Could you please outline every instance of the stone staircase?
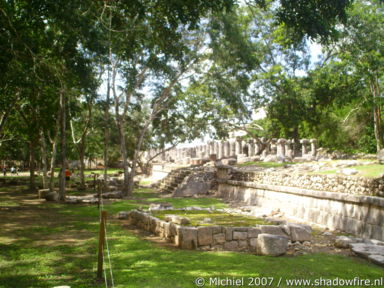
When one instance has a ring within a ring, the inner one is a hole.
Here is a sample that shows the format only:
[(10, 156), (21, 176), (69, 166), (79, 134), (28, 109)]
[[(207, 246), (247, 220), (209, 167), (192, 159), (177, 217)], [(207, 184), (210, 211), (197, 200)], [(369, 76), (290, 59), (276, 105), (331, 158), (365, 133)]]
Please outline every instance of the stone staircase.
[(193, 171), (193, 169), (189, 168), (181, 168), (179, 169), (173, 170), (163, 179), (159, 182), (156, 186), (160, 193), (169, 194), (173, 194), (177, 189), (184, 181)]

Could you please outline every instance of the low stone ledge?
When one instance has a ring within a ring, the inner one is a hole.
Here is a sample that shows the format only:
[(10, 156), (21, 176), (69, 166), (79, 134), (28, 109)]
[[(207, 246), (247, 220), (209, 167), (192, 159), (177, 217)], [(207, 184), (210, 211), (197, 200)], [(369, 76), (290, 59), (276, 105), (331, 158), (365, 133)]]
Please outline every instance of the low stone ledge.
[[(289, 223), (285, 225), (259, 225), (252, 227), (203, 226), (195, 227), (178, 225), (172, 222), (167, 222), (159, 219), (143, 211), (134, 210), (130, 211), (122, 211), (117, 214), (117, 219), (125, 219), (129, 221), (130, 225), (133, 225), (161, 237), (183, 249), (213, 250), (246, 251), (256, 253), (263, 255), (271, 255), (275, 256), (283, 254), (287, 251), (288, 247), (280, 238), (284, 238), (288, 244), (288, 240), (297, 241), (308, 241), (308, 237), (299, 237), (294, 233), (290, 233), (295, 236), (292, 239), (289, 234), (284, 232), (288, 228), (282, 227), (292, 224), (294, 228), (303, 231), (309, 231), (310, 227), (305, 225)], [(261, 239), (259, 235), (270, 235), (265, 237), (259, 246), (258, 239)], [(266, 239), (272, 239), (273, 243), (269, 244), (265, 243)], [(281, 251), (284, 247), (285, 251)], [(279, 247), (275, 248), (276, 244)]]

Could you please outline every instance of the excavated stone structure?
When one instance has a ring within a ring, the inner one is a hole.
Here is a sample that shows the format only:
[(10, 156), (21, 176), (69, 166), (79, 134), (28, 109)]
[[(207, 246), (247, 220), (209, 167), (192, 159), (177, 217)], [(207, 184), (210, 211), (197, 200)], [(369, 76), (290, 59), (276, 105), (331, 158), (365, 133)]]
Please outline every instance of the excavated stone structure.
[(276, 138), (268, 139), (264, 137), (255, 139), (245, 140), (239, 137), (224, 140), (210, 141), (208, 143), (186, 148), (175, 148), (162, 152), (158, 149), (147, 151), (146, 158), (149, 159), (158, 154), (160, 154), (152, 160), (159, 162), (172, 162), (184, 165), (200, 165), (212, 160), (233, 159), (237, 159), (237, 162), (258, 161), (258, 160), (269, 161), (278, 161), (282, 162), (287, 161), (315, 160), (317, 155), (317, 139), (302, 139), (296, 144), (293, 139)]

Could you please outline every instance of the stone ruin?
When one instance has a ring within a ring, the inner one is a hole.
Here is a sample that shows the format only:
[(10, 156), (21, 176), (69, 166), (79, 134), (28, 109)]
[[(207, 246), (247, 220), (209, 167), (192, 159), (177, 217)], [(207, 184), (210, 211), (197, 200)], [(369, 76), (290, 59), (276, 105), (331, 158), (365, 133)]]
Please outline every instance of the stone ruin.
[(317, 155), (317, 139), (301, 139), (298, 144), (292, 139), (276, 138), (268, 139), (264, 137), (255, 139), (245, 140), (241, 137), (220, 141), (210, 141), (206, 144), (185, 148), (178, 148), (176, 147), (166, 151), (162, 151), (159, 149), (154, 149), (146, 152), (145, 159), (152, 159), (156, 162), (173, 162), (185, 165), (199, 165), (208, 161), (212, 161), (226, 159), (237, 159), (237, 162), (258, 161), (278, 161), (283, 162), (288, 161), (315, 160)]
[(174, 218), (180, 221), (179, 217), (168, 217), (165, 221), (151, 215), (149, 211), (144, 211), (132, 210), (127, 212), (123, 211), (116, 216), (120, 219), (127, 219), (129, 224), (138, 227), (164, 239), (168, 242), (173, 243), (181, 249), (224, 251), (246, 251), (255, 253), (259, 255), (264, 255), (277, 256), (285, 254), (292, 243), (304, 242), (311, 241), (311, 227), (307, 225), (290, 223), (286, 222), (280, 225), (258, 225), (251, 227), (233, 227), (216, 225), (214, 226), (185, 226), (179, 221), (172, 220)]

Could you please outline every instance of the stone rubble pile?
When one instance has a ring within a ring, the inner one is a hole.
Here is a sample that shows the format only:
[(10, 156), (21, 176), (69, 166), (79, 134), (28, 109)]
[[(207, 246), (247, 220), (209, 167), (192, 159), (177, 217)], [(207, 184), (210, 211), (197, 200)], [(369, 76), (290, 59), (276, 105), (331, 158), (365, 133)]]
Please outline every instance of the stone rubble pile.
[(171, 215), (167, 217), (167, 221), (160, 220), (147, 212), (133, 210), (128, 212), (122, 211), (117, 216), (118, 219), (127, 219), (130, 225), (133, 225), (161, 237), (183, 249), (214, 250), (243, 251), (249, 251), (261, 255), (268, 255), (277, 256), (285, 254), (292, 243), (311, 241), (311, 234), (312, 230), (310, 226), (301, 224), (287, 223), (283, 225), (259, 225), (252, 227), (201, 226), (195, 227), (180, 225), (182, 217)]

